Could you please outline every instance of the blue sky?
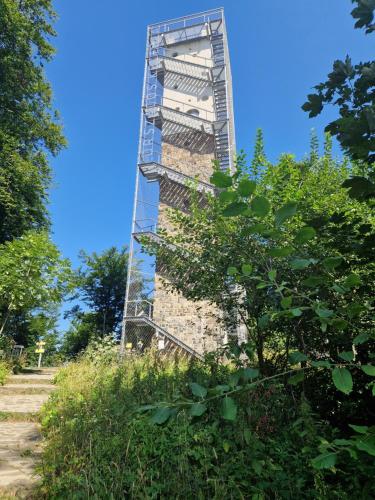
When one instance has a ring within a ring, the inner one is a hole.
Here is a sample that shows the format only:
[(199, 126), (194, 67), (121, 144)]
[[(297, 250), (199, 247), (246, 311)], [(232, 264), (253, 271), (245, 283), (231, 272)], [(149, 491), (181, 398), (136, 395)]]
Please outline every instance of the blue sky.
[(80, 0), (70, 1), (56, 0), (54, 4), (60, 18), (56, 25), (58, 36), (54, 43), (57, 48), (56, 58), (46, 69), (54, 90), (55, 103), (61, 114), (69, 147), (53, 160), (55, 178), (51, 198), (54, 240), (65, 255), (78, 265), (78, 250), (99, 251), (113, 245), (128, 244), (132, 211), (146, 34), (146, 25), (152, 23), (221, 6), (225, 7), (233, 80), (237, 149), (251, 150), (256, 128), (261, 127), (264, 131), (267, 155), (274, 160), (283, 152), (292, 152), (301, 158), (308, 150), (310, 129), (314, 126), (320, 136), (325, 125), (335, 114), (331, 111), (312, 121), (300, 108), (313, 85), (323, 80), (330, 70), (333, 60), (349, 53), (355, 62), (373, 57), (372, 40), (361, 31), (353, 29), (353, 20), (349, 14), (353, 4), (348, 0), (223, 0), (219, 2), (210, 0), (144, 0), (140, 1), (120, 0)]

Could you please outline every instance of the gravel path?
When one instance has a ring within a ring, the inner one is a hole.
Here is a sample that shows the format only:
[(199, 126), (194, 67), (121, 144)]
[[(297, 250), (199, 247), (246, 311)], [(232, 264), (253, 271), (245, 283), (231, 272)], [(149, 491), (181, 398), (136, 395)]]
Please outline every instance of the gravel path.
[(27, 498), (28, 494), (38, 478), (34, 472), (35, 465), (41, 450), (41, 436), (39, 426), (36, 422), (31, 421), (34, 414), (38, 412), (44, 402), (48, 399), (48, 394), (55, 388), (51, 383), (56, 371), (55, 369), (43, 369), (37, 373), (26, 373), (9, 377), (5, 386), (0, 387), (0, 498)]

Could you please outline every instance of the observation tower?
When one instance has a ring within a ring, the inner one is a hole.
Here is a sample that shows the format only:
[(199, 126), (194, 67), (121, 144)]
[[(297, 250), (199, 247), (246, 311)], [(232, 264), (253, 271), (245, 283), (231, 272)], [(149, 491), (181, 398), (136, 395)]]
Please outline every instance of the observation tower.
[(231, 73), (223, 8), (205, 12), (147, 26), (146, 56), (144, 76), (140, 133), (131, 239), (129, 249), (129, 263), (121, 342), (121, 349), (142, 351), (153, 343), (161, 350), (175, 350), (199, 357), (205, 352), (215, 349), (226, 340), (226, 334), (219, 320), (221, 313), (213, 306), (203, 301), (193, 302), (166, 288), (162, 283), (163, 271), (158, 267), (156, 259), (142, 252), (142, 235), (157, 241), (159, 229), (169, 227), (166, 211), (171, 207), (187, 211), (189, 194), (187, 184), (198, 177), (197, 189), (203, 193), (214, 193), (214, 189), (209, 180), (213, 170), (213, 160), (217, 161), (222, 170), (232, 170), (235, 147)]

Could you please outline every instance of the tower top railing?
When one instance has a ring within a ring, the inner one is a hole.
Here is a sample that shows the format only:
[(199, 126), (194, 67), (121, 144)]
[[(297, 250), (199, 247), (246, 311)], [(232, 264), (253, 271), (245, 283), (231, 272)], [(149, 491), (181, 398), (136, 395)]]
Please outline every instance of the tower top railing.
[(153, 34), (158, 34), (166, 32), (184, 28), (209, 22), (223, 19), (224, 13), (224, 7), (218, 8), (205, 11), (187, 16), (184, 16), (148, 25), (148, 30)]
[(166, 47), (193, 40), (208, 37), (212, 35), (218, 35), (223, 33), (223, 10), (219, 9), (214, 11), (210, 11), (200, 14), (152, 25), (148, 27), (149, 44), (152, 48), (161, 46)]

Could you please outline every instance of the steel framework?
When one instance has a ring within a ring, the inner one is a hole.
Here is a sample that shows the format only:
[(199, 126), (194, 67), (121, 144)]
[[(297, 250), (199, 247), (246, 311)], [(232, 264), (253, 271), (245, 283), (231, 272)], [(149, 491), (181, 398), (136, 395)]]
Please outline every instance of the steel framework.
[[(170, 206), (182, 208), (187, 195), (186, 184), (198, 175), (200, 180), (196, 188), (202, 192), (214, 192), (209, 180), (212, 170), (212, 160), (217, 160), (222, 170), (232, 169), (235, 146), (231, 74), (223, 9), (221, 8), (148, 26), (137, 168), (132, 228), (129, 251), (129, 264), (121, 341), (121, 351), (142, 351), (153, 344), (162, 350), (175, 350), (190, 355), (200, 357), (207, 347), (199, 339), (204, 337), (205, 325), (198, 325), (192, 320), (188, 321), (194, 309), (186, 301), (181, 305), (183, 299), (165, 293), (159, 282), (155, 259), (143, 252), (140, 235), (158, 240), (158, 228), (165, 227), (164, 208)], [(190, 342), (185, 330), (192, 327), (201, 329), (201, 335), (194, 333), (194, 342)], [(216, 331), (216, 338), (223, 337), (224, 331)], [(177, 311), (172, 314), (171, 303)], [(183, 311), (178, 317), (178, 310)]]

